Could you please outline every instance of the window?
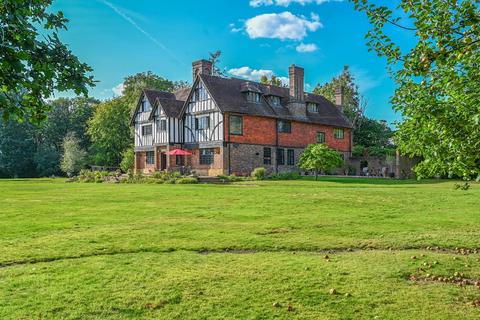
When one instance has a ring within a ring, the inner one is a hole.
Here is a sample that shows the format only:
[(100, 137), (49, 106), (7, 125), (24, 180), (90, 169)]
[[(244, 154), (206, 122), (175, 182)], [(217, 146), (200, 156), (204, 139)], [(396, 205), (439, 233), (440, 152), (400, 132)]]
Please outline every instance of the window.
[(251, 91), (247, 92), (247, 99), (249, 102), (253, 102), (258, 103), (260, 102), (260, 94), (256, 92), (252, 92)]
[(231, 115), (229, 118), (229, 128), (230, 134), (235, 135), (243, 135), (243, 117), (241, 116)]
[(291, 133), (291, 122), (289, 121), (280, 120), (278, 123), (278, 132), (283, 133)]
[(274, 106), (278, 107), (281, 106), (281, 100), (279, 96), (270, 96), (270, 99), (269, 100), (271, 105)]
[(310, 112), (317, 113), (319, 112), (319, 108), (318, 104), (309, 102), (307, 105), (307, 110)]
[(285, 158), (284, 149), (277, 149), (277, 164), (280, 165), (284, 165), (285, 163)]
[(149, 103), (148, 105), (147, 100), (142, 100), (140, 110), (142, 112), (146, 112), (150, 110), (149, 107)]
[(208, 116), (205, 116), (201, 117), (195, 118), (195, 126), (197, 130), (201, 130), (208, 129), (210, 126), (210, 117)]
[(209, 165), (213, 163), (214, 159), (214, 149), (212, 148), (208, 148), (206, 149), (200, 149), (200, 164), (203, 165)]
[(167, 123), (165, 119), (163, 119), (159, 121), (159, 131), (166, 131), (167, 129)]
[(181, 155), (176, 155), (176, 165), (179, 166), (184, 166), (185, 164), (185, 157)]
[(334, 131), (334, 138), (337, 139), (343, 139), (344, 137), (344, 129), (340, 128), (335, 128)]
[(155, 156), (154, 151), (147, 151), (146, 154), (146, 164), (154, 164)]
[(317, 136), (316, 137), (317, 143), (322, 144), (320, 143), (325, 143), (326, 141), (325, 137), (325, 133), (323, 132), (317, 132)]
[(145, 125), (143, 126), (142, 127), (142, 136), (144, 136), (151, 135), (152, 133), (152, 125)]
[(292, 149), (288, 149), (287, 152), (287, 165), (294, 165), (295, 163), (294, 150)]
[(194, 101), (200, 101), (200, 89), (198, 88), (197, 87), (194, 91)]
[(269, 147), (264, 147), (263, 158), (264, 158), (263, 163), (266, 165), (271, 165), (271, 148)]

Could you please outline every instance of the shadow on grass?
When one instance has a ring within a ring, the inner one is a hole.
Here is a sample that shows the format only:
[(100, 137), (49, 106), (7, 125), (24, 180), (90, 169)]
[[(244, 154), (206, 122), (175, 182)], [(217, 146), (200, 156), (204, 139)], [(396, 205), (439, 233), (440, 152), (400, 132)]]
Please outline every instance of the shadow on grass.
[[(318, 178), (318, 182), (330, 182), (348, 184), (358, 184), (381, 185), (410, 185), (431, 184), (435, 184), (449, 182), (454, 182), (458, 180), (438, 179), (425, 179), (421, 180), (411, 179), (402, 179), (380, 178), (352, 177), (344, 176), (346, 177), (337, 177), (339, 176), (332, 177), (326, 176), (322, 176)], [(302, 180), (315, 181), (315, 177), (310, 177), (302, 177)]]

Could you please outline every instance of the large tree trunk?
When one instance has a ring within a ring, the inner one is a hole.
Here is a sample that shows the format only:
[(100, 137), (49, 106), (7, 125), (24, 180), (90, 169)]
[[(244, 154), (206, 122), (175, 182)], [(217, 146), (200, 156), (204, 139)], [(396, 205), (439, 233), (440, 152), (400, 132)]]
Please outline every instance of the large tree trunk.
[(315, 170), (315, 179), (317, 182), (318, 178), (318, 170)]

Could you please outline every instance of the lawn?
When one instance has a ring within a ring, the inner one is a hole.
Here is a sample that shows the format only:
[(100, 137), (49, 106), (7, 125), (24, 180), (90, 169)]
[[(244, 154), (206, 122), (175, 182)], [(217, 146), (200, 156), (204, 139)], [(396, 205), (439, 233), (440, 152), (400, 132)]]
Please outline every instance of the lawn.
[[(400, 181), (361, 179), (324, 178), (320, 181), (286, 181), (246, 182), (227, 185), (84, 184), (66, 183), (61, 179), (0, 180), (0, 319), (271, 319), (480, 319), (480, 289), (474, 284), (480, 277), (480, 255), (472, 250), (480, 247), (480, 184), (467, 191), (454, 190), (450, 181)], [(460, 247), (471, 250), (462, 253)]]

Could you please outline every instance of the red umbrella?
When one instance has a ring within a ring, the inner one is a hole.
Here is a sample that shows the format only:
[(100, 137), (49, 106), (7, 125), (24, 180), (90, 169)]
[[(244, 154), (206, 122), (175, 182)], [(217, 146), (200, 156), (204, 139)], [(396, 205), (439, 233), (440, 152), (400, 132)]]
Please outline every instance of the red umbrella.
[(175, 155), (185, 156), (192, 155), (192, 153), (188, 152), (188, 151), (180, 149), (176, 149), (167, 153), (168, 155), (177, 156)]

